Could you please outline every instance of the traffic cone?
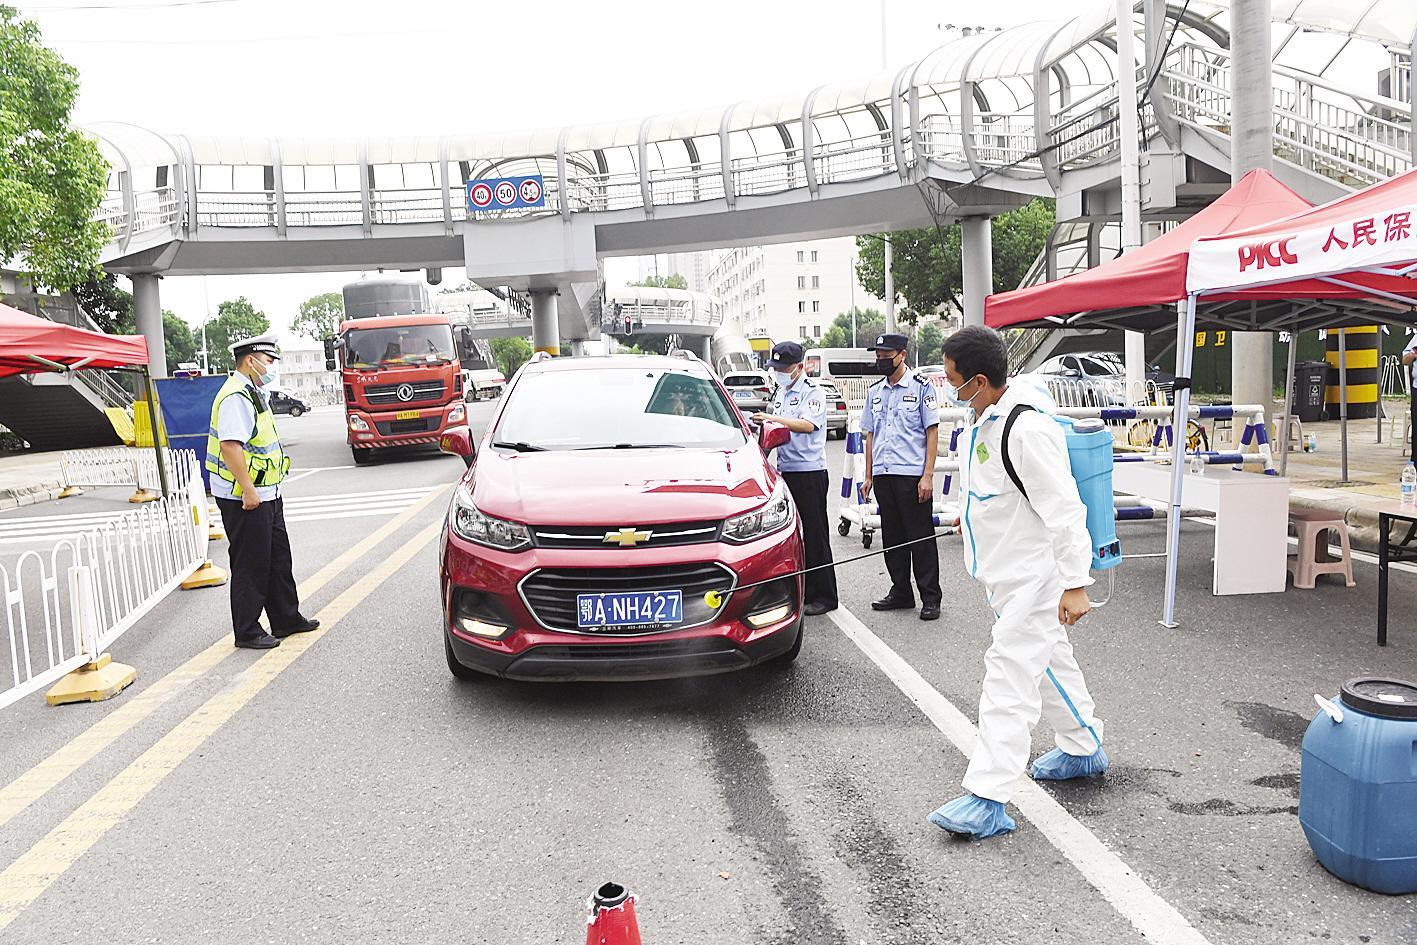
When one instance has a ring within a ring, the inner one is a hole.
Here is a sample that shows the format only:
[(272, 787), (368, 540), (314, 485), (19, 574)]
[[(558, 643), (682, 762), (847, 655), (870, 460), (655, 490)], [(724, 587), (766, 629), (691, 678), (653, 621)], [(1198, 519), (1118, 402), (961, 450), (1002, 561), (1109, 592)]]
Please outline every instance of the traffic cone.
[(626, 888), (616, 883), (610, 882), (601, 886), (587, 904), (589, 912), (586, 945), (642, 945), (634, 908), (635, 898)]

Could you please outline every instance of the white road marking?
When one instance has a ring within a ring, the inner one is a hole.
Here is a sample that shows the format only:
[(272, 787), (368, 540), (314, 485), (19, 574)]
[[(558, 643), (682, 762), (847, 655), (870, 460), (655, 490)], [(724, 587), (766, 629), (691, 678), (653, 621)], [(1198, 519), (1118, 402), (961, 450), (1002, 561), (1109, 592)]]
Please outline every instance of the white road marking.
[[(1038, 785), (1024, 777), (1013, 802), (1016, 807), (1105, 899), (1150, 942), (1166, 945), (1211, 945), (1182, 915), (1146, 884), (1128, 865)], [(829, 615), (846, 636), (889, 678), (964, 755), (972, 754), (978, 731), (970, 720), (931, 685), (915, 669), (849, 611), (841, 607)]]

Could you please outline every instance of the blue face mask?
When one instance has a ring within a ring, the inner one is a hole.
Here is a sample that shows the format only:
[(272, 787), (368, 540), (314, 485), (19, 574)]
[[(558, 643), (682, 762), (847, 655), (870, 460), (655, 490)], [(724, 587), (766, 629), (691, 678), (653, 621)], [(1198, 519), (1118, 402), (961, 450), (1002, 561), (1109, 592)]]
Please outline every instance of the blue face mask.
[[(956, 407), (967, 408), (972, 406), (972, 397), (979, 393), (977, 389), (968, 401), (960, 396), (961, 390), (948, 384), (944, 386), (943, 391), (945, 398)], [(972, 382), (967, 380), (965, 386)]]
[(792, 375), (788, 372), (773, 370), (772, 374), (777, 385), (781, 389), (787, 389), (793, 382)]

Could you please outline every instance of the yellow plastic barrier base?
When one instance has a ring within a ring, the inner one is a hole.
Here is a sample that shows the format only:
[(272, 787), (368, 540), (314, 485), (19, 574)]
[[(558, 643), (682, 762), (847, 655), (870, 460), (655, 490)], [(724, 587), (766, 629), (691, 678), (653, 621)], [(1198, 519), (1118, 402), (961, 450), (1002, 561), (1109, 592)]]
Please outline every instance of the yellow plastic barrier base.
[(224, 585), (228, 580), (228, 575), (226, 571), (213, 565), (210, 561), (206, 561), (191, 575), (180, 584), (181, 590), (187, 590)]
[(82, 489), (76, 486), (67, 486), (58, 494), (57, 498), (63, 499), (84, 494)]
[(155, 493), (150, 492), (146, 490), (140, 489), (129, 498), (129, 503), (138, 504), (150, 502), (158, 500), (159, 496)]
[(117, 694), (133, 682), (136, 677), (136, 670), (131, 666), (112, 662), (111, 655), (105, 652), (94, 662), (86, 664), (65, 676), (46, 693), (46, 700), (49, 705), (58, 705), (79, 702), (94, 702), (103, 701)]
[(132, 447), (136, 444), (136, 433), (133, 422), (124, 409), (115, 407), (109, 407), (104, 410), (105, 414), (119, 439), (125, 446)]

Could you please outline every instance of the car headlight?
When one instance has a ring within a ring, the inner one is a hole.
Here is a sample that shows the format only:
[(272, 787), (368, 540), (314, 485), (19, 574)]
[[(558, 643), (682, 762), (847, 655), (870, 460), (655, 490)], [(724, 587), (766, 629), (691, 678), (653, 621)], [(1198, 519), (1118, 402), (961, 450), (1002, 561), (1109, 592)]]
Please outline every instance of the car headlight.
[(462, 423), (466, 415), (465, 406), (462, 404), (455, 404), (448, 414), (446, 423), (451, 424)]
[(524, 525), (500, 519), (484, 514), (473, 504), (471, 495), (464, 484), (455, 491), (450, 510), (450, 522), (454, 533), (467, 541), (506, 551), (516, 550), (529, 546), (531, 541), (529, 530)]
[(724, 540), (735, 543), (743, 543), (754, 540), (782, 529), (793, 520), (793, 508), (791, 496), (780, 480), (772, 497), (762, 506), (752, 511), (727, 519), (724, 524), (722, 534)]
[(350, 414), (348, 419), (349, 429), (359, 432), (369, 432), (370, 426), (363, 418), (356, 414)]

